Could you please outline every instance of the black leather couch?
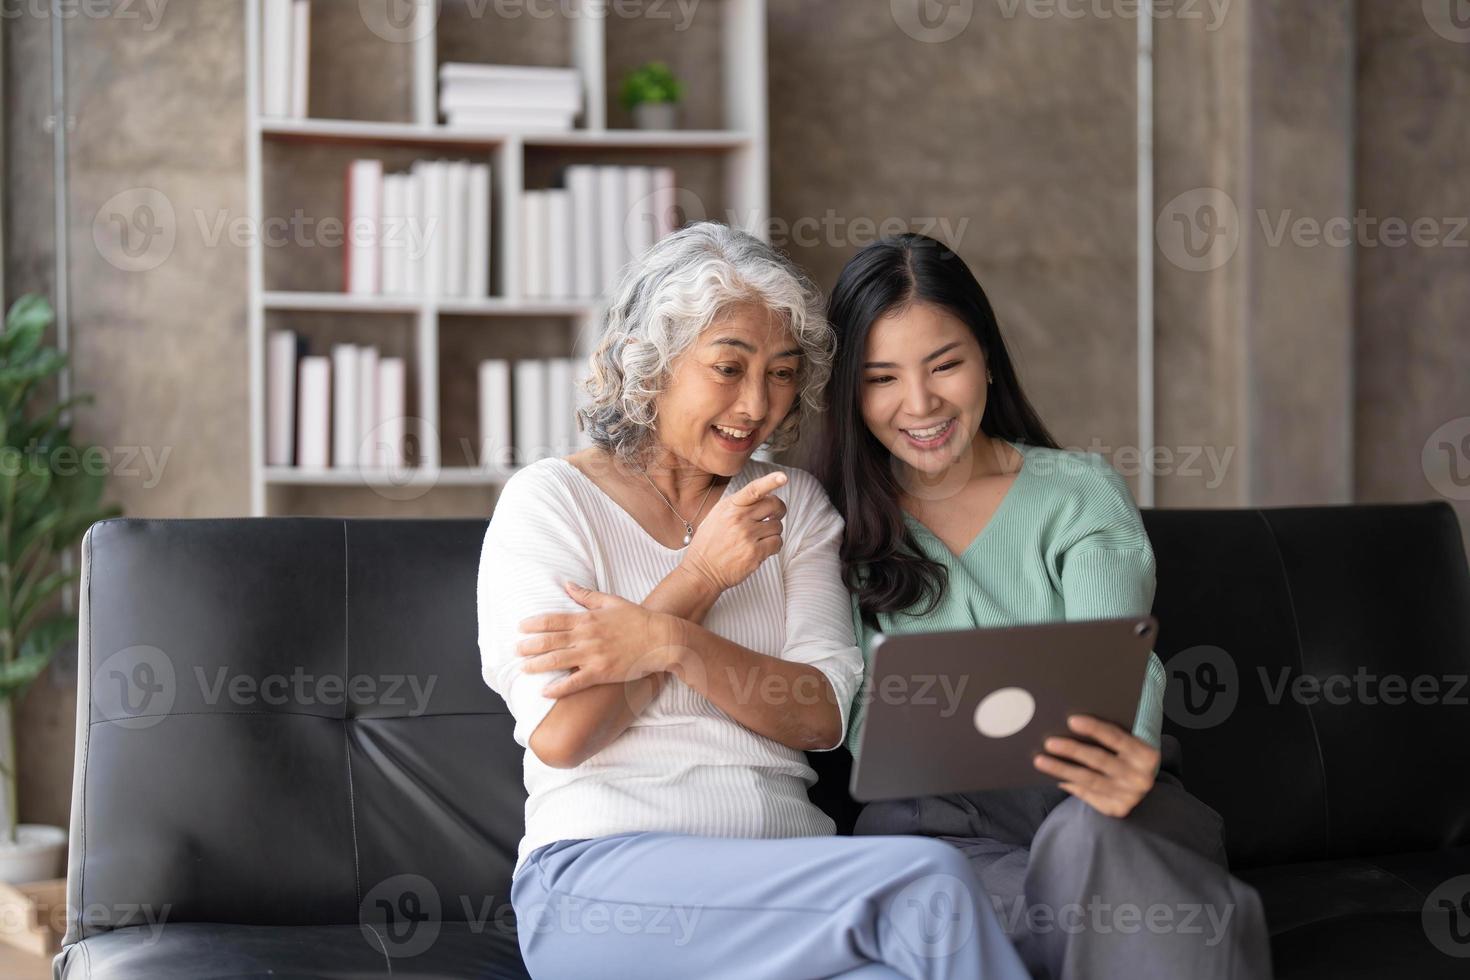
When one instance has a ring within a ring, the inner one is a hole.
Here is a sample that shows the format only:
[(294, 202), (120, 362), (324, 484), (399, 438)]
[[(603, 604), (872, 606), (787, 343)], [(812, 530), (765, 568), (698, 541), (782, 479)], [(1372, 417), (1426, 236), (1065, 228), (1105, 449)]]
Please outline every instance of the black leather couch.
[[(483, 520), (270, 519), (106, 520), (89, 530), (83, 549), (79, 706), (68, 889), (71, 918), (55, 977), (133, 980), (269, 975), (280, 977), (524, 977), (507, 893), (522, 817), (521, 756), (503, 703), (479, 679), (474, 592)], [(1470, 872), (1470, 718), (1455, 678), (1470, 674), (1470, 583), (1457, 522), (1447, 505), (1147, 513), (1145, 518), (1159, 561), (1160, 654), (1172, 668), (1167, 730), (1183, 743), (1186, 784), (1225, 816), (1233, 869), (1259, 887), (1268, 910), (1278, 977), (1467, 977), (1470, 967), (1470, 902), (1444, 883)], [(849, 828), (845, 752), (814, 755), (823, 777), (812, 795)], [(1388, 674), (1435, 679), (1437, 703), (1384, 703)], [(1359, 694), (1358, 673), (1377, 674), (1376, 704)], [(1314, 704), (1309, 684), (1339, 675), (1352, 682), (1328, 681)]]

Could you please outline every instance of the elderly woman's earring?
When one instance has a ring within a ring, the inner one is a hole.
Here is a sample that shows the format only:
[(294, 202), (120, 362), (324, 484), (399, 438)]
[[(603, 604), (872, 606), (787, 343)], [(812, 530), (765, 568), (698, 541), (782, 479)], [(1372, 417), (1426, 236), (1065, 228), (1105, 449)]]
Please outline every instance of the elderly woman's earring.
[(989, 384), (993, 383), (993, 377), (990, 371), (987, 369), (987, 383)]

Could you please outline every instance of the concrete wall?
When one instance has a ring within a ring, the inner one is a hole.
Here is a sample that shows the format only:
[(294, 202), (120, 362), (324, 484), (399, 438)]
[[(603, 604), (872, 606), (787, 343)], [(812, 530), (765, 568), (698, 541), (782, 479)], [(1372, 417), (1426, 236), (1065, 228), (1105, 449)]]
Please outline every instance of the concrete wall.
[[(1421, 5), (1362, 0), (1357, 23), (1358, 90), (1355, 143), (1357, 206), (1379, 224), (1365, 233), (1371, 245), (1356, 249), (1354, 379), (1355, 483), (1357, 498), (1367, 501), (1451, 499), (1470, 545), (1470, 228), (1470, 111), (1470, 25), (1427, 16)], [(1422, 221), (1418, 238), (1391, 233), (1390, 218), (1409, 226)]]

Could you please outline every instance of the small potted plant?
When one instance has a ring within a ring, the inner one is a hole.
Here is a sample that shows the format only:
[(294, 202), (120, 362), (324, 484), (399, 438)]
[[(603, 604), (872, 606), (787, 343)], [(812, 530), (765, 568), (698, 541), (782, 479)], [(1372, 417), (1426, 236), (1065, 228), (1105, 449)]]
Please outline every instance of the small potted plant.
[(60, 556), (80, 541), (93, 522), (118, 515), (121, 508), (98, 506), (106, 474), (85, 464), (95, 454), (72, 444), (70, 425), (61, 418), (72, 405), (92, 400), (85, 394), (55, 404), (38, 396), (43, 385), (63, 369), (67, 355), (40, 343), (53, 318), (52, 308), (42, 296), (26, 295), (13, 304), (0, 331), (0, 773), (4, 778), (7, 811), (0, 818), (0, 881), (16, 883), (56, 877), (62, 866), (68, 835), (64, 828), (19, 823), (14, 715), (20, 699), (62, 645), (77, 640), (78, 616), (57, 609), (54, 601), (64, 587), (79, 578), (80, 570), (60, 570)]
[(631, 111), (636, 128), (648, 130), (670, 130), (676, 128), (678, 104), (682, 97), (683, 87), (666, 63), (659, 60), (643, 64), (628, 75), (623, 84), (621, 93), (622, 103)]

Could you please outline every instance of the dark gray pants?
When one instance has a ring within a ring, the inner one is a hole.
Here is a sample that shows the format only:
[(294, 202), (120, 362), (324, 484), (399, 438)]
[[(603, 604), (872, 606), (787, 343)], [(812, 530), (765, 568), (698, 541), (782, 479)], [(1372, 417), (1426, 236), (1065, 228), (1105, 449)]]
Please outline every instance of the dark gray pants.
[(944, 839), (965, 853), (993, 901), (1002, 924), (1034, 977), (1046, 980), (1238, 980), (1271, 977), (1267, 928), (1257, 891), (1228, 873), (1221, 816), (1186, 791), (1176, 773), (1163, 769), (1150, 792), (1125, 819), (1108, 817), (1053, 785), (872, 803), (864, 807), (854, 831), (856, 835), (912, 834)]

